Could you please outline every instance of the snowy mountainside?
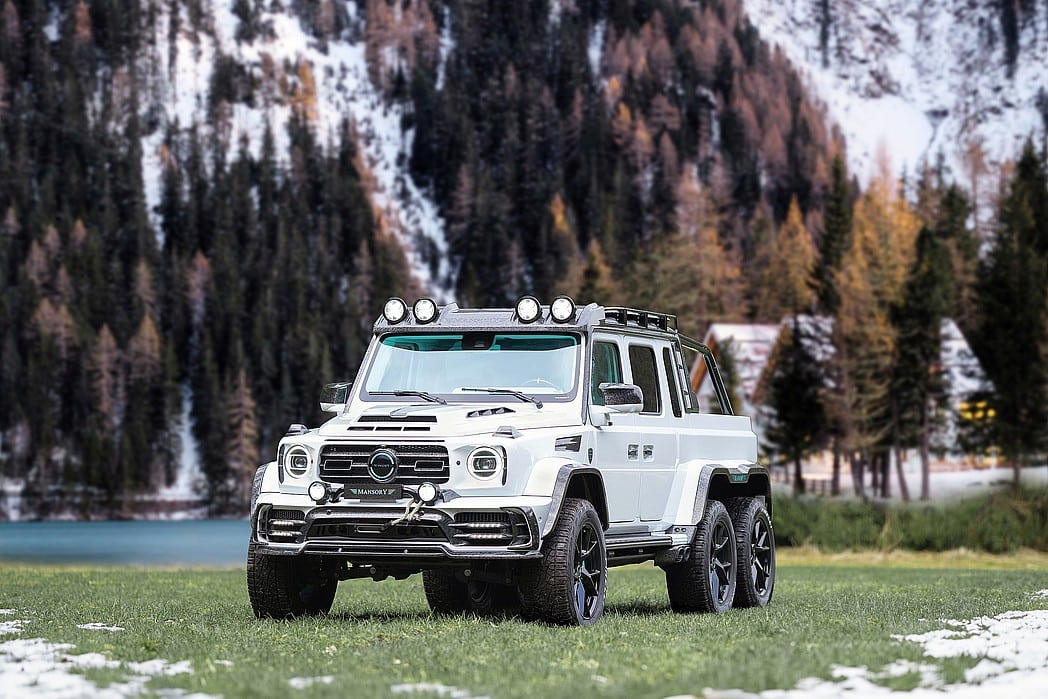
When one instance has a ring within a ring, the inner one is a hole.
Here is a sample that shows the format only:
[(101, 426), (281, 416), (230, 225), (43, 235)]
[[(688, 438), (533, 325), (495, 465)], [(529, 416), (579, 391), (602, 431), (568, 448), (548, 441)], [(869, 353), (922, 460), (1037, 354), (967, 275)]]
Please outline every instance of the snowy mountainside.
[[(255, 23), (263, 29), (246, 39), (235, 11), (236, 0), (212, 0), (210, 17), (197, 32), (189, 28), (189, 2), (164, 3), (160, 8), (141, 64), (150, 78), (151, 103), (143, 107), (160, 114), (160, 127), (143, 137), (143, 170), (147, 202), (152, 212), (160, 202), (166, 127), (218, 130), (233, 150), (244, 141), (253, 155), (258, 156), (266, 123), (270, 125), (280, 159), (288, 152), (285, 126), (297, 105), (305, 108), (321, 144), (337, 137), (343, 120), (352, 120), (363, 154), (361, 161), (378, 223), (397, 237), (422, 288), (440, 298), (446, 297), (452, 275), (442, 221), (432, 200), (413, 183), (404, 165), (413, 134), (402, 129), (403, 106), (385, 100), (369, 75), (364, 36), (364, 6), (353, 3), (338, 3), (347, 27), (319, 38), (301, 15), (277, 4), (260, 4)], [(261, 98), (222, 105), (219, 118), (213, 121), (209, 113), (210, 90), (219, 61), (232, 59), (237, 69), (262, 86)], [(451, 47), (441, 42), (442, 56)]]
[(883, 142), (896, 173), (912, 173), (924, 163), (934, 164), (940, 154), (956, 179), (969, 184), (971, 177), (964, 153), (979, 143), (991, 168), (1017, 156), (1025, 139), (1042, 134), (1048, 114), (1048, 5), (1031, 3), (1024, 13), (1017, 3), (1012, 25), (1018, 36), (1009, 44), (1001, 3), (991, 0), (744, 0), (744, 10), (765, 40), (779, 47), (802, 73), (846, 138), (850, 169), (864, 181), (871, 173), (879, 145)]

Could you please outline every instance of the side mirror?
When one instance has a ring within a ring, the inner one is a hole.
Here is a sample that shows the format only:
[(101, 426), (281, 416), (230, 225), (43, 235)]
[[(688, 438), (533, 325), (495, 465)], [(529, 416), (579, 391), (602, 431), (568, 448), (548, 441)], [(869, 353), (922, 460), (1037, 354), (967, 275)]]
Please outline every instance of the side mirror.
[(640, 413), (644, 402), (642, 389), (638, 386), (633, 384), (613, 383), (601, 383), (598, 388), (603, 396), (605, 405), (611, 413)]
[(321, 410), (325, 412), (340, 413), (344, 410), (348, 402), (350, 389), (352, 386), (352, 382), (339, 382), (326, 384), (323, 388), (320, 397), (320, 404)]

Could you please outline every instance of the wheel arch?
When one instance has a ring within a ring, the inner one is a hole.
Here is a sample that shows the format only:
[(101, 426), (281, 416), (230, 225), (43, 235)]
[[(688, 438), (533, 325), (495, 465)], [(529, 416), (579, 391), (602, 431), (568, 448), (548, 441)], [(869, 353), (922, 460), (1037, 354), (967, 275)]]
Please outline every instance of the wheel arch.
[(758, 464), (746, 465), (741, 468), (729, 468), (722, 465), (713, 464), (704, 466), (700, 475), (692, 513), (692, 523), (698, 522), (702, 518), (707, 500), (724, 501), (731, 498), (744, 497), (762, 497), (770, 517), (772, 513), (772, 502), (770, 478), (766, 469)]
[(575, 463), (568, 463), (559, 467), (553, 489), (551, 508), (541, 534), (543, 539), (551, 532), (566, 498), (577, 498), (590, 501), (597, 513), (603, 527), (606, 531), (610, 523), (605, 490), (602, 476), (598, 469)]

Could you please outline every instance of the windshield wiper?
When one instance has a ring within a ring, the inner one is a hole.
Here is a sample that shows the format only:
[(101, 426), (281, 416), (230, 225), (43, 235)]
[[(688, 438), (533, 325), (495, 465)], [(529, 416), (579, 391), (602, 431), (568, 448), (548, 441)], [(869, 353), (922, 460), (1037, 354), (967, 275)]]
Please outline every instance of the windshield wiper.
[(408, 390), (399, 390), (395, 391), (370, 391), (370, 395), (390, 395), (403, 397), (404, 396), (413, 396), (422, 398), (427, 401), (447, 405), (447, 401), (440, 397), (424, 391)]
[(513, 396), (523, 401), (535, 404), (537, 408), (542, 409), (543, 403), (538, 399), (518, 391), (502, 388), (461, 387), (462, 391), (471, 391), (484, 392), (492, 394), (509, 395)]

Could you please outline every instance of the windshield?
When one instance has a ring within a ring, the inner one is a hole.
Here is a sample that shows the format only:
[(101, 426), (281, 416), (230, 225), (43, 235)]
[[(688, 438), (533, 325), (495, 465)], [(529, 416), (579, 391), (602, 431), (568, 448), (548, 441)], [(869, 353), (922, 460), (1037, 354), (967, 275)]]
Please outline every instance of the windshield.
[(568, 401), (575, 395), (581, 342), (577, 336), (567, 334), (469, 332), (463, 333), (400, 335), (387, 335), (380, 340), (364, 382), (367, 394), (391, 394), (395, 392), (422, 392), (449, 400), (476, 402), (507, 401), (507, 393), (480, 391), (475, 389), (505, 389), (554, 401)]

